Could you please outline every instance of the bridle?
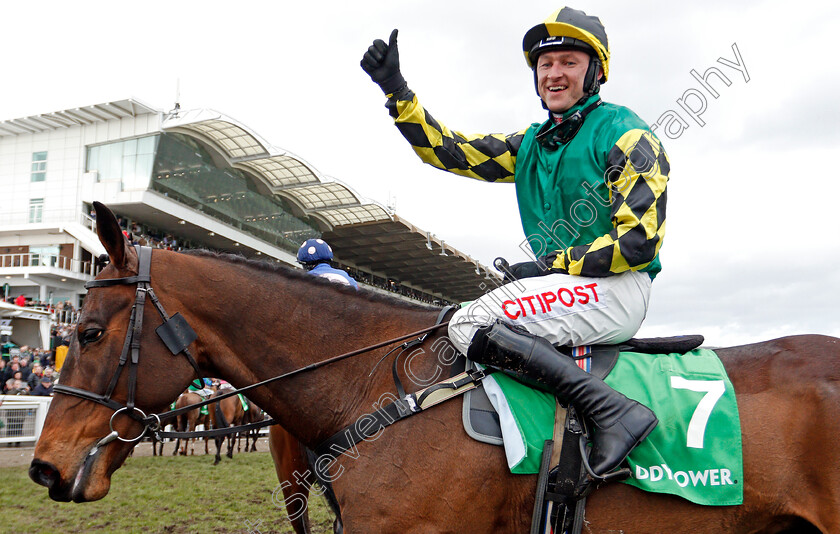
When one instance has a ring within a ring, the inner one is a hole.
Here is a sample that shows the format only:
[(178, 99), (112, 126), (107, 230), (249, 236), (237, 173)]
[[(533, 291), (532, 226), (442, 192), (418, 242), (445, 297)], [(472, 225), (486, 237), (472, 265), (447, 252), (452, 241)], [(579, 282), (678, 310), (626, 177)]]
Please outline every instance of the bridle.
[[(160, 432), (161, 422), (203, 406), (269, 383), (395, 343), (419, 336), (425, 337), (426, 333), (446, 325), (449, 321), (439, 322), (424, 329), (327, 359), (197, 403), (161, 414), (146, 414), (135, 406), (136, 386), (140, 352), (140, 338), (143, 326), (143, 314), (147, 295), (164, 322), (154, 330), (173, 355), (184, 354), (195, 371), (200, 383), (204, 383), (204, 379), (196, 361), (187, 348), (198, 336), (179, 312), (169, 317), (152, 289), (150, 271), (152, 247), (135, 245), (139, 266), (137, 276), (88, 281), (84, 287), (88, 289), (137, 284), (134, 304), (132, 308), (127, 331), (118, 366), (104, 395), (83, 389), (59, 384), (54, 387), (54, 392), (70, 395), (98, 403), (114, 410), (109, 423), (110, 433), (96, 444), (90, 454), (94, 454), (98, 448), (116, 439), (125, 442), (136, 442), (143, 438), (147, 431)], [(134, 438), (123, 438), (113, 427), (114, 418), (121, 412), (144, 425), (142, 432)], [(127, 402), (123, 405), (111, 398), (122, 371), (127, 364), (129, 371)]]
[[(101, 404), (114, 410), (109, 423), (111, 433), (100, 441), (95, 448), (115, 439), (127, 442), (135, 442), (140, 440), (148, 430), (160, 429), (161, 416), (154, 414), (148, 416), (135, 405), (137, 374), (140, 352), (140, 338), (143, 326), (143, 316), (147, 295), (163, 320), (163, 324), (156, 328), (156, 332), (170, 351), (175, 355), (184, 353), (199, 378), (203, 382), (202, 374), (188, 347), (198, 336), (179, 312), (170, 317), (166, 312), (151, 287), (150, 267), (152, 251), (151, 247), (137, 245), (135, 248), (139, 261), (138, 275), (119, 278), (89, 281), (84, 285), (87, 289), (136, 284), (135, 302), (132, 308), (129, 323), (118, 366), (104, 394), (98, 394), (84, 389), (58, 384), (54, 387), (54, 392), (72, 395)], [(145, 425), (139, 436), (130, 439), (121, 437), (113, 427), (114, 418), (122, 412)], [(125, 406), (111, 398), (120, 376), (127, 363), (129, 376), (127, 400)]]

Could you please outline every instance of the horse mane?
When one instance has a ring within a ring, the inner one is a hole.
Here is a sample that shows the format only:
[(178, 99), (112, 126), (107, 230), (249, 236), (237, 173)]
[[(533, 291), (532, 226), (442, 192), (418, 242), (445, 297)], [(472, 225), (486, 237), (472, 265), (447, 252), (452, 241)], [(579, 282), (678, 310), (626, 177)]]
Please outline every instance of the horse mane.
[(237, 265), (304, 283), (322, 287), (326, 287), (352, 297), (361, 298), (373, 303), (380, 303), (400, 307), (407, 310), (424, 311), (436, 311), (439, 307), (418, 302), (411, 302), (386, 294), (379, 293), (360, 286), (358, 290), (346, 285), (332, 282), (325, 278), (311, 275), (307, 271), (292, 268), (277, 262), (250, 259), (240, 254), (221, 253), (205, 249), (189, 249), (178, 252), (182, 254), (217, 260)]

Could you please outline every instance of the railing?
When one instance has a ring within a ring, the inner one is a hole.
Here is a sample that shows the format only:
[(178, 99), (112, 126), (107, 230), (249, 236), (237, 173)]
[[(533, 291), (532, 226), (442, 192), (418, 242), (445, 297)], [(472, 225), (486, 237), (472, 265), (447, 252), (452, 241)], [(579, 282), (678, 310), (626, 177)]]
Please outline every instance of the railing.
[[(0, 395), (0, 444), (7, 443), (36, 443), (41, 434), (46, 414), (49, 409), (52, 397), (17, 395)], [(268, 427), (262, 427), (259, 432), (261, 437), (266, 437), (268, 433)], [(163, 430), (167, 431), (174, 430), (172, 426), (168, 424)], [(203, 425), (199, 426), (196, 430), (204, 430)], [(165, 438), (165, 442), (174, 441)], [(150, 440), (147, 436), (144, 440)]]
[(80, 213), (79, 216), (78, 222), (88, 229), (95, 233), (96, 231), (96, 225), (95, 218), (84, 213)]
[[(51, 314), (49, 318), (54, 323), (64, 323), (71, 324), (76, 323), (81, 312), (78, 310), (73, 308), (63, 309), (57, 309), (52, 306), (47, 307), (42, 305), (35, 305), (33, 306), (25, 306), (26, 309), (41, 312), (47, 312)], [(13, 304), (13, 298), (8, 301)]]
[(74, 309), (71, 310), (67, 309), (61, 310), (55, 310), (53, 317), (53, 323), (62, 323), (75, 324), (77, 321), (81, 311)]
[(2, 424), (0, 430), (0, 443), (35, 442), (40, 437), (47, 411), (52, 397), (5, 395), (0, 395), (0, 420)]
[(49, 267), (67, 270), (76, 273), (88, 274), (92, 276), (96, 274), (95, 267), (95, 263), (90, 261), (83, 261), (59, 255), (48, 255), (30, 252), (25, 253), (9, 254), (0, 254), (0, 268), (21, 267)]

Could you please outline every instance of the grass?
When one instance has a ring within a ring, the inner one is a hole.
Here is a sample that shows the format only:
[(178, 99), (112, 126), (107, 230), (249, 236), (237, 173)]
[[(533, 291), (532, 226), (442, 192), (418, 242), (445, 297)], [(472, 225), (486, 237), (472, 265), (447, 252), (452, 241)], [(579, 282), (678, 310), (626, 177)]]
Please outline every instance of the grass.
[[(0, 506), (3, 532), (40, 533), (70, 532), (169, 533), (293, 533), (284, 510), (273, 503), (272, 492), (279, 487), (270, 454), (266, 452), (235, 454), (232, 460), (224, 457), (219, 466), (212, 466), (213, 456), (163, 457), (145, 457), (131, 458), (113, 475), (111, 489), (104, 499), (89, 503), (59, 503), (49, 499), (46, 488), (37, 485), (28, 478), (28, 466), (0, 468)], [(322, 497), (310, 496), (309, 514), (313, 533), (332, 533), (332, 514)]]

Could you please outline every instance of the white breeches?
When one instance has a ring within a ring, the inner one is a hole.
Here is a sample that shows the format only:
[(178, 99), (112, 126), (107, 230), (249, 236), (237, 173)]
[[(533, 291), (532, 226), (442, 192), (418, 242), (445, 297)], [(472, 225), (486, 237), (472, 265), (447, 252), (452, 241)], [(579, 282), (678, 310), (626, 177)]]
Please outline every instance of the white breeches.
[(452, 318), (449, 325), (449, 338), (464, 355), (477, 328), (492, 324), (497, 320), (523, 327), (534, 334), (545, 338), (555, 345), (577, 346), (600, 343), (615, 344), (629, 340), (638, 330), (647, 313), (651, 284), (650, 276), (645, 272), (629, 271), (615, 276), (596, 278), (557, 274), (528, 278), (499, 287), (461, 308)]

